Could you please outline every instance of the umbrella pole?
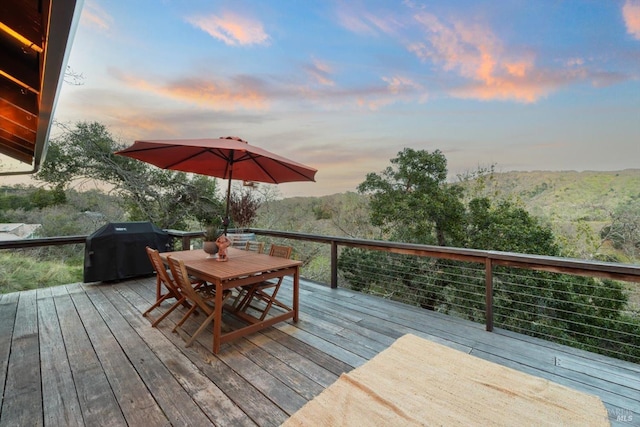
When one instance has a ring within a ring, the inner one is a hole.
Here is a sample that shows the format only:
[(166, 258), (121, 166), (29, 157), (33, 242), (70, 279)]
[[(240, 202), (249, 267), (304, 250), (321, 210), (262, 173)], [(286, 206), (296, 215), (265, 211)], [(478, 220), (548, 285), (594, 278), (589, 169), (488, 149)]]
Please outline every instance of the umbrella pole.
[(224, 219), (223, 218), (224, 233), (225, 237), (227, 234), (227, 230), (230, 223), (229, 211), (230, 207), (230, 203), (231, 183), (231, 173), (228, 181), (228, 185), (226, 199), (226, 211)]
[(230, 154), (229, 165), (229, 170), (228, 185), (226, 199), (226, 209), (225, 218), (223, 219), (224, 233), (225, 237), (227, 234), (227, 230), (230, 223), (229, 211), (230, 203), (231, 185), (233, 172), (233, 168), (234, 160), (233, 161), (234, 153), (233, 149)]

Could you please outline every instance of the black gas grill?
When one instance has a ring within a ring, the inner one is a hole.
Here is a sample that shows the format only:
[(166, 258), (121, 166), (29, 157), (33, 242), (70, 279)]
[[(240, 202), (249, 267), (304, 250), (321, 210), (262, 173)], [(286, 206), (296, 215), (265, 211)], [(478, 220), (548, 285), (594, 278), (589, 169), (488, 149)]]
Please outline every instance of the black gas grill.
[(153, 274), (153, 269), (146, 253), (145, 247), (149, 246), (162, 252), (167, 252), (170, 238), (168, 234), (150, 222), (126, 222), (122, 223), (108, 223), (86, 238), (84, 265), (84, 282), (109, 281), (114, 281)]

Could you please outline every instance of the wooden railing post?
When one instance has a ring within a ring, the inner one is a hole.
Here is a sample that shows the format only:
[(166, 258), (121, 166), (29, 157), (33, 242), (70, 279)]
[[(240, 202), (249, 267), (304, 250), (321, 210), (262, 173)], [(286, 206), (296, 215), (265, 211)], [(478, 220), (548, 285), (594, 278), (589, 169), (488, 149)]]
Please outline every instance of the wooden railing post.
[(189, 250), (191, 245), (191, 237), (187, 235), (184, 235), (182, 238), (182, 242), (181, 242), (183, 251), (184, 250)]
[(486, 330), (490, 332), (493, 330), (493, 265), (492, 260), (489, 256), (485, 260), (485, 285), (486, 289), (485, 302), (486, 306), (485, 309), (485, 314)]
[(332, 289), (338, 288), (338, 267), (337, 262), (338, 254), (338, 244), (334, 239), (331, 243), (331, 283), (330, 285)]
[(200, 239), (204, 236), (202, 231), (193, 231), (187, 232), (179, 230), (168, 229), (163, 230), (166, 231), (172, 239), (179, 240), (182, 246), (182, 250), (189, 250), (191, 246), (192, 239)]

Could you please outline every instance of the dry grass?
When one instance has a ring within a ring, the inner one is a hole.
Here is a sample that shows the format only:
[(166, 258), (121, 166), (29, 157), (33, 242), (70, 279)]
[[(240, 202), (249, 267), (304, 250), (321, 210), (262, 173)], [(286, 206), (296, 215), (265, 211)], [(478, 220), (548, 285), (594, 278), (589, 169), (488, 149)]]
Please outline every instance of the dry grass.
[(36, 258), (26, 256), (22, 253), (10, 252), (0, 252), (0, 293), (6, 293), (24, 290), (40, 288), (78, 282), (82, 282), (83, 270), (82, 266), (71, 266), (61, 262), (49, 261), (41, 261)]

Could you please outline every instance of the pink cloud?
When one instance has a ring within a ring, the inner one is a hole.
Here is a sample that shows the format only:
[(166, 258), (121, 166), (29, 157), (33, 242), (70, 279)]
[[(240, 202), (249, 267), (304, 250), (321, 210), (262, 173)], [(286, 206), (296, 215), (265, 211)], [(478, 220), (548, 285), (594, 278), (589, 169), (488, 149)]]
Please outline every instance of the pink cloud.
[(395, 19), (392, 13), (386, 12), (380, 12), (373, 14), (360, 5), (354, 3), (340, 2), (336, 12), (338, 21), (343, 27), (352, 32), (363, 35), (377, 35), (381, 32), (385, 34), (394, 34), (398, 28), (402, 26), (400, 22)]
[(421, 103), (427, 101), (427, 92), (423, 86), (409, 78), (402, 76), (393, 76), (389, 77), (383, 76), (381, 79), (387, 86), (377, 86), (364, 90), (357, 94), (357, 105), (361, 108), (366, 108), (372, 111), (376, 111), (385, 106), (400, 102), (411, 102), (417, 99)]
[(547, 81), (514, 81), (502, 78), (497, 78), (488, 83), (482, 82), (463, 85), (451, 91), (453, 95), (460, 98), (484, 100), (514, 100), (526, 103), (532, 103), (544, 96), (552, 92), (557, 86), (553, 80)]
[(350, 31), (359, 34), (365, 34), (373, 35), (377, 32), (364, 20), (359, 16), (349, 14), (342, 10), (338, 11), (338, 19), (341, 25)]
[(640, 0), (627, 0), (623, 6), (622, 9), (623, 18), (628, 32), (630, 34), (636, 39), (640, 40)]
[(101, 31), (107, 31), (110, 29), (113, 22), (113, 18), (95, 2), (91, 1), (86, 3), (83, 8), (81, 14), (81, 22), (91, 28), (100, 30)]
[(124, 111), (121, 109), (113, 109), (111, 112), (113, 120), (122, 131), (128, 139), (134, 139), (141, 134), (160, 134), (168, 136), (174, 136), (178, 135), (172, 123), (151, 117), (150, 115), (143, 115), (139, 114), (135, 111)]
[[(526, 103), (533, 103), (564, 86), (589, 78), (584, 59), (573, 58), (565, 62), (562, 69), (548, 69), (537, 66), (535, 54), (529, 49), (514, 49), (506, 45), (488, 26), (476, 21), (457, 19), (446, 20), (428, 12), (426, 7), (409, 0), (403, 2), (411, 14), (409, 18), (399, 18), (401, 12), (378, 11), (374, 13), (351, 3), (339, 3), (337, 14), (340, 24), (352, 32), (367, 36), (389, 36), (405, 46), (409, 52), (422, 61), (433, 64), (450, 75), (457, 76), (460, 83), (448, 92), (456, 97), (486, 100), (507, 100)], [(378, 95), (358, 98), (358, 105), (376, 109), (395, 100)], [(426, 99), (425, 90), (420, 88), (413, 93), (419, 95), (421, 103)], [(416, 26), (420, 35), (415, 37)], [(392, 84), (389, 88), (393, 92), (394, 88)], [(636, 2), (640, 0), (626, 0)]]
[(331, 67), (319, 61), (315, 61), (312, 65), (307, 66), (308, 72), (312, 74), (313, 80), (304, 84), (281, 84), (265, 81), (247, 76), (238, 76), (228, 79), (205, 78), (197, 76), (193, 77), (182, 77), (172, 81), (152, 80), (146, 76), (142, 77), (119, 70), (111, 69), (109, 73), (126, 87), (146, 93), (198, 105), (218, 111), (235, 111), (240, 109), (257, 111), (278, 108), (279, 101), (291, 100), (298, 102), (309, 102), (329, 110), (334, 110), (349, 106), (374, 110), (398, 102), (410, 102), (419, 97), (421, 102), (426, 100), (426, 92), (421, 85), (408, 78), (400, 76), (381, 77), (381, 84), (348, 89), (337, 88), (330, 79)]
[(228, 45), (264, 45), (269, 43), (269, 36), (264, 30), (262, 23), (252, 18), (245, 16), (241, 16), (231, 12), (227, 12), (220, 16), (215, 15), (203, 16), (195, 16), (187, 18), (187, 21), (194, 26), (204, 31), (213, 37), (222, 41)]
[(424, 90), (421, 85), (408, 78), (400, 76), (394, 76), (392, 77), (385, 77), (381, 78), (388, 84), (388, 89), (392, 94), (396, 94), (408, 91), (413, 91), (415, 90), (420, 91)]
[(314, 59), (311, 64), (304, 65), (304, 67), (308, 74), (319, 84), (325, 86), (334, 86), (335, 82), (331, 79), (332, 69), (330, 65), (320, 60)]
[(460, 76), (473, 82), (461, 86), (452, 92), (456, 96), (486, 100), (494, 99), (513, 100), (527, 103), (534, 102), (554, 89), (556, 85), (565, 79), (560, 76), (549, 76), (535, 67), (534, 58), (531, 54), (525, 53), (515, 56), (507, 54), (501, 42), (490, 29), (478, 24), (468, 24), (459, 20), (449, 25), (442, 22), (435, 16), (424, 11), (413, 16), (426, 33), (426, 40), (408, 44), (407, 48), (423, 61), (429, 60), (442, 66), (443, 70), (455, 72)]
[(197, 78), (184, 78), (171, 83), (160, 84), (118, 71), (112, 71), (113, 75), (130, 87), (146, 92), (194, 103), (218, 110), (229, 111), (241, 108), (262, 110), (267, 108), (267, 97), (261, 83), (255, 79), (238, 77), (229, 81), (215, 81), (211, 79)]

